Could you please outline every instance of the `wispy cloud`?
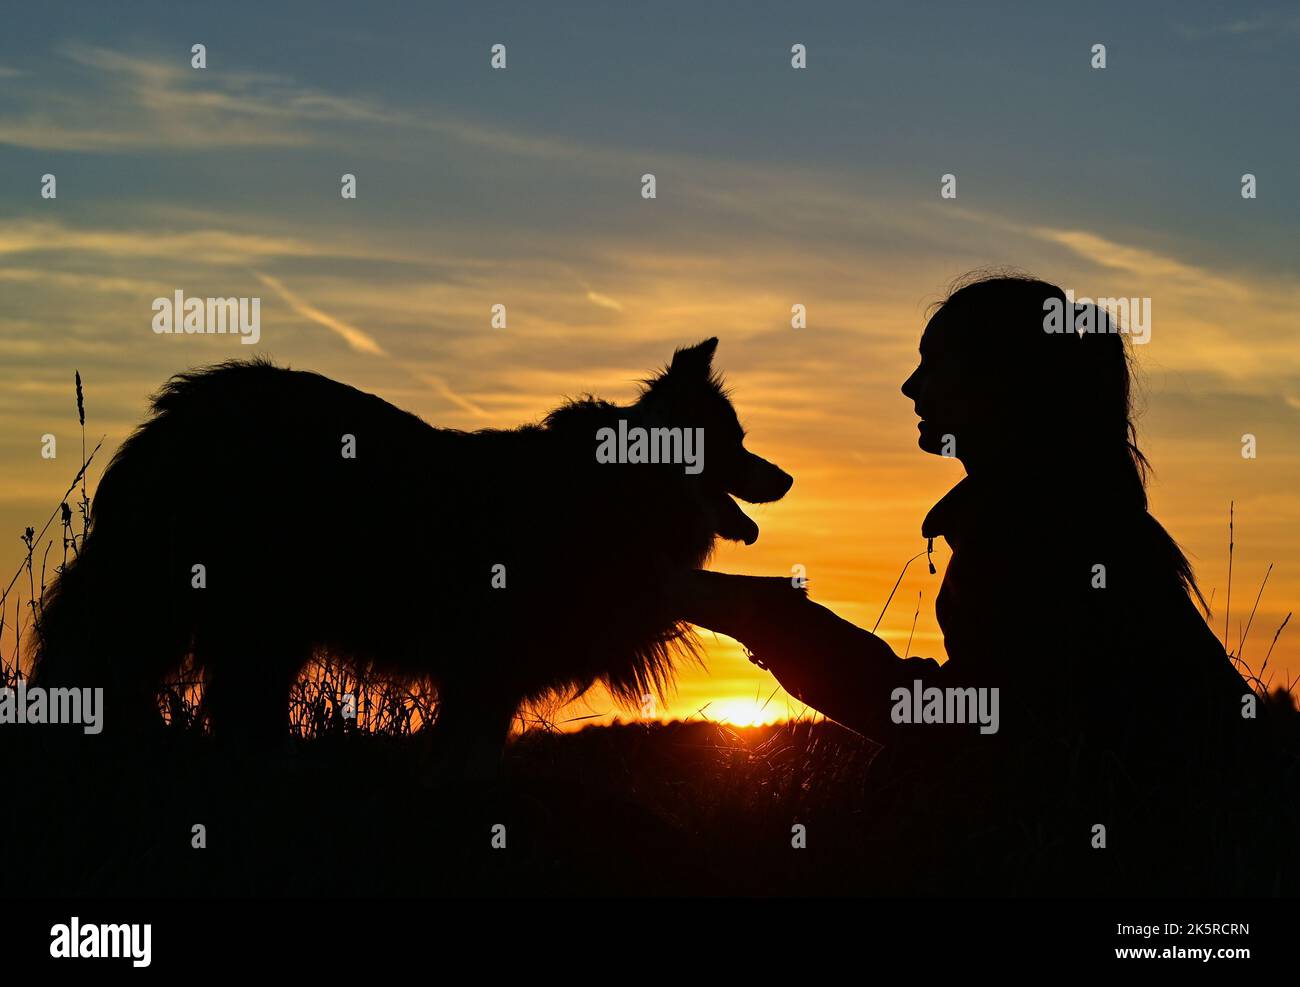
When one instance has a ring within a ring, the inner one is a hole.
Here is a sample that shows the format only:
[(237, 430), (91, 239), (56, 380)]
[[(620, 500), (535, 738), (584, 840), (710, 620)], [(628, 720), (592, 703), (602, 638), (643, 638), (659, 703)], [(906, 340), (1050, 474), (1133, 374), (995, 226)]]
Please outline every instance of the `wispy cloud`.
[(615, 299), (588, 289), (586, 296), (587, 300), (599, 307), (621, 312), (624, 307)]
[(483, 408), (459, 394), (449, 386), (443, 378), (429, 373), (418, 371), (410, 371), (417, 379), (432, 387), (437, 394), (458, 407), (481, 419), (489, 416)]
[(200, 229), (181, 231), (121, 228), (78, 228), (47, 220), (17, 220), (0, 223), (0, 255), (54, 253), (100, 254), (115, 258), (181, 258), (194, 263), (227, 264), (247, 264), (251, 259), (277, 257), (319, 258), (357, 255), (341, 247), (341, 240), (332, 246), (288, 236), (272, 236), (212, 229)]
[(440, 376), (413, 368), (397, 360), (367, 332), (314, 306), (289, 289), (279, 279), (255, 270), (255, 276), (274, 291), (299, 315), (329, 330), (338, 336), (355, 352), (383, 358), (399, 365), (416, 380), (432, 388), (436, 394), (463, 410), (477, 417), (487, 417), (484, 409), (458, 393)]
[(1237, 37), (1282, 34), (1300, 32), (1300, 15), (1291, 12), (1277, 11), (1266, 11), (1261, 13), (1214, 24), (1202, 25), (1178, 24), (1176, 30), (1185, 38), (1191, 40), (1219, 37)]
[(261, 282), (271, 288), (299, 315), (330, 330), (341, 338), (355, 351), (366, 354), (385, 357), (390, 356), (375, 339), (364, 331), (340, 319), (333, 317), (305, 301), (286, 287), (278, 279), (260, 272), (253, 272)]
[(1038, 227), (1028, 230), (1031, 234), (1041, 239), (1064, 246), (1082, 258), (1100, 267), (1133, 273), (1151, 281), (1172, 281), (1236, 299), (1246, 299), (1252, 294), (1249, 286), (1204, 268), (1147, 248), (1124, 244), (1093, 232), (1077, 229), (1066, 230)]
[[(122, 153), (140, 150), (191, 152), (223, 147), (297, 147), (328, 143), (344, 145), (356, 138), (346, 133), (360, 124), (382, 127), (391, 139), (394, 131), (416, 132), (513, 155), (542, 159), (587, 159), (600, 156), (600, 148), (582, 148), (569, 141), (516, 133), (451, 116), (427, 112), (415, 113), (382, 105), (378, 101), (339, 96), (278, 75), (232, 69), (219, 72), (191, 68), (187, 62), (129, 53), (73, 42), (57, 50), (73, 68), (56, 83), (29, 94), (42, 109), (20, 116), (0, 118), (0, 144), (47, 150)], [(0, 76), (24, 77), (20, 69), (0, 70)]]

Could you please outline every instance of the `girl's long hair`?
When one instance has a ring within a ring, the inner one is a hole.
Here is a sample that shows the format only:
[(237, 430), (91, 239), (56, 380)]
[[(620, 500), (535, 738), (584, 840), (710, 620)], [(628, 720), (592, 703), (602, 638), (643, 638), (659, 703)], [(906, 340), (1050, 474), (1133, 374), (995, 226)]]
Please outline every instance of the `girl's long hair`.
[(1149, 513), (1146, 486), (1152, 467), (1138, 446), (1133, 407), (1133, 358), (1128, 329), (1101, 305), (1073, 303), (1061, 288), (1024, 274), (1005, 270), (972, 272), (954, 282), (944, 300), (935, 306), (963, 326), (957, 341), (966, 373), (979, 375), (987, 386), (999, 387), (1026, 422), (1025, 442), (1049, 442), (1055, 446), (1077, 476), (1088, 476), (1088, 493), (1104, 497), (1105, 510), (1113, 519), (1138, 522), (1154, 563), (1171, 574), (1186, 593), (1208, 610), (1187, 557), (1171, 536)]

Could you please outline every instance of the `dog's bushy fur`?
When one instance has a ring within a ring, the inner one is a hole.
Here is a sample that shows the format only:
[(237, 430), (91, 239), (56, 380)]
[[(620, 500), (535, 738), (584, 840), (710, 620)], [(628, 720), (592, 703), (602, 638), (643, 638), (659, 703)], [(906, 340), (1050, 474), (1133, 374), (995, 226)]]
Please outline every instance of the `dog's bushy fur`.
[[(205, 678), (205, 706), (215, 732), (283, 734), (288, 690), (313, 653), (328, 652), (371, 672), (437, 684), (443, 725), (504, 735), (519, 702), (554, 691), (574, 695), (601, 679), (618, 699), (635, 704), (670, 684), (675, 655), (692, 650), (686, 626), (674, 617), (663, 590), (675, 573), (704, 564), (717, 533), (751, 540), (758, 532), (723, 491), (751, 500), (777, 500), (789, 486), (789, 476), (743, 449), (743, 432), (711, 361), (716, 339), (679, 352), (628, 408), (589, 398), (566, 403), (535, 426), (471, 432), (435, 428), (382, 400), (314, 373), (283, 369), (263, 361), (235, 361), (175, 376), (153, 399), (153, 415), (121, 446), (99, 484), (84, 550), (49, 589), (33, 675), (35, 684), (106, 687), (106, 726), (155, 717), (158, 686), (189, 657)], [(622, 418), (633, 424), (705, 429), (704, 472), (689, 476), (681, 465), (598, 464), (596, 432)], [(344, 435), (355, 436), (355, 459), (342, 456)], [(206, 587), (191, 585), (195, 565), (206, 567)], [(504, 566), (505, 588), (492, 585), (496, 565)]]

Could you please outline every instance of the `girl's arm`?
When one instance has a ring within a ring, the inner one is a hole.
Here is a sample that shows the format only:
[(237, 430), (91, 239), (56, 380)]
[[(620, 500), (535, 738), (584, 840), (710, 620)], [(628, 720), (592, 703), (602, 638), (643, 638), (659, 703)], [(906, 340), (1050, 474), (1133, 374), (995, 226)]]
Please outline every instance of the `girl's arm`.
[(883, 744), (895, 739), (897, 729), (890, 717), (892, 689), (932, 675), (941, 667), (931, 659), (900, 659), (884, 641), (808, 599), (788, 578), (743, 576), (699, 570), (690, 573), (678, 587), (678, 615), (688, 622), (731, 636), (745, 645), (760, 664), (770, 670), (789, 693), (835, 721)]

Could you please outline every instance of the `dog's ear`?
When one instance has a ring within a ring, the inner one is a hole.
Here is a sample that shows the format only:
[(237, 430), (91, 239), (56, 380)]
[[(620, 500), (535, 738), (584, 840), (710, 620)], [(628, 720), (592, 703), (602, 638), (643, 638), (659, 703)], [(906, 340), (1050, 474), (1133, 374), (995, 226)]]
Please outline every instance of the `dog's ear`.
[(670, 372), (696, 375), (707, 378), (711, 372), (712, 359), (718, 344), (718, 337), (712, 337), (692, 347), (679, 349), (674, 354), (670, 367)]

